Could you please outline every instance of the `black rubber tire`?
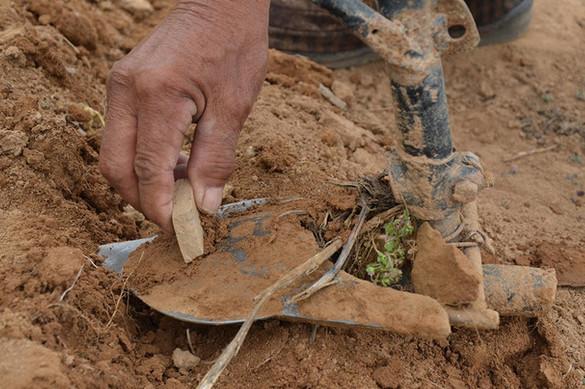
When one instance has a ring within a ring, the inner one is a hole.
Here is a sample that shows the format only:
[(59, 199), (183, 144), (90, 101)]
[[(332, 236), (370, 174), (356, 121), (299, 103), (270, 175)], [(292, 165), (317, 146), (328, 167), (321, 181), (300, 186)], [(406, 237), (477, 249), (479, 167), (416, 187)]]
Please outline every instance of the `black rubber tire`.
[[(361, 65), (378, 59), (377, 55), (366, 46), (345, 27), (326, 11), (315, 5), (309, 0), (272, 0), (270, 9), (269, 38), (270, 47), (289, 53), (302, 55), (331, 68), (341, 68)], [(481, 39), (480, 45), (484, 45), (507, 42), (515, 39), (526, 31), (530, 22), (533, 0), (524, 0), (495, 23), (479, 27)]]

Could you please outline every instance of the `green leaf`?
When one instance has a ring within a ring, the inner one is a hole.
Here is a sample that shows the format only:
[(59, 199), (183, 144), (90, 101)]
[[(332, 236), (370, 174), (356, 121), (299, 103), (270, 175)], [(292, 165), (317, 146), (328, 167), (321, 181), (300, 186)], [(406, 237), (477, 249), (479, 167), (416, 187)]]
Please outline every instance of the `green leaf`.
[(387, 240), (384, 246), (384, 250), (391, 253), (394, 251), (395, 251), (397, 243), (394, 239), (390, 239), (388, 240)]
[(380, 264), (385, 268), (388, 266), (388, 258), (385, 254), (381, 253), (379, 253), (377, 259)]
[(386, 235), (391, 236), (395, 236), (396, 234), (396, 229), (395, 225), (391, 222), (388, 222), (384, 227)]

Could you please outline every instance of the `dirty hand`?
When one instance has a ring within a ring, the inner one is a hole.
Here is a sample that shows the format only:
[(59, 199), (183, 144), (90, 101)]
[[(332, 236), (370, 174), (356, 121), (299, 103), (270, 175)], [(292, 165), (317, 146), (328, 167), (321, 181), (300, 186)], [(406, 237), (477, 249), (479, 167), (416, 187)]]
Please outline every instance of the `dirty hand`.
[[(125, 200), (167, 231), (172, 231), (171, 218), (174, 181), (176, 177), (187, 176), (191, 182), (198, 207), (205, 212), (214, 213), (221, 203), (223, 187), (234, 168), (235, 149), (239, 132), (251, 109), (264, 79), (267, 57), (267, 32), (269, 0), (239, 1), (222, 0), (208, 1), (182, 0), (164, 21), (142, 42), (124, 58), (114, 65), (107, 83), (107, 104), (106, 123), (100, 153), (100, 170)], [(179, 154), (184, 136), (193, 120), (198, 123), (189, 159)]]

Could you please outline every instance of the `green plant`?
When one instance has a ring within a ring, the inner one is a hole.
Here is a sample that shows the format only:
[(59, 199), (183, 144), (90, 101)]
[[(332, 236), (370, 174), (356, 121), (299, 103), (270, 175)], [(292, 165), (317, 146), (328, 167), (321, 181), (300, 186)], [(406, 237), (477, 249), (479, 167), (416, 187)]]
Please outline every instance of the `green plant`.
[(387, 287), (399, 282), (402, 276), (402, 268), (408, 252), (406, 242), (414, 232), (414, 227), (408, 210), (405, 208), (401, 215), (384, 225), (384, 230), (385, 234), (384, 239), (385, 242), (382, 250), (378, 249), (374, 241), (372, 241), (373, 247), (377, 254), (376, 261), (368, 264), (366, 268), (366, 272), (371, 280), (375, 284)]

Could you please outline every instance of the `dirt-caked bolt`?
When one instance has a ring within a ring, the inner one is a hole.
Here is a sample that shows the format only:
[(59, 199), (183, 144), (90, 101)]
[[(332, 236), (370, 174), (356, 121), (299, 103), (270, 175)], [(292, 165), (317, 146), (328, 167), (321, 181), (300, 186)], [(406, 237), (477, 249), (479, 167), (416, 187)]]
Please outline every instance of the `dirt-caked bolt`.
[(476, 184), (468, 180), (463, 180), (454, 185), (452, 199), (457, 202), (463, 204), (470, 203), (476, 199), (479, 191), (479, 186)]

